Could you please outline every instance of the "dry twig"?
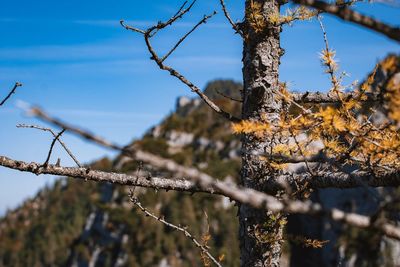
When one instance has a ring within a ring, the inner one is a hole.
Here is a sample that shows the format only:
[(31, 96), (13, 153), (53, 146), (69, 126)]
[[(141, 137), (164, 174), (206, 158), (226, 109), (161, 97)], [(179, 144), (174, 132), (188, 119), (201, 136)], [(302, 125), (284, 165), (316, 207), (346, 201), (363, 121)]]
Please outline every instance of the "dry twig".
[[(57, 136), (53, 130), (49, 128), (41, 127), (42, 126), (33, 125), (19, 124), (18, 123), (17, 128), (29, 128), (41, 130), (50, 132), (52, 134), (54, 138)], [(82, 166), (77, 159), (70, 150), (60, 138), (57, 139), (57, 140), (68, 154), (76, 164), (78, 167), (82, 167)]]
[(220, 0), (220, 4), (223, 11), (224, 15), (228, 21), (231, 25), (233, 30), (237, 33), (242, 37), (244, 36), (242, 31), (240, 29), (238, 24), (233, 21), (228, 11), (224, 0)]
[(193, 6), (194, 2), (187, 8), (183, 9), (186, 3), (185, 3), (174, 16), (171, 17), (168, 21), (164, 22), (159, 22), (158, 24), (151, 27), (146, 30), (142, 30), (128, 25), (122, 20), (120, 22), (122, 26), (126, 29), (142, 34), (144, 38), (147, 48), (151, 55), (151, 59), (156, 62), (157, 66), (162, 70), (169, 72), (170, 74), (178, 79), (187, 86), (195, 93), (213, 110), (222, 116), (231, 121), (236, 122), (240, 121), (240, 119), (227, 112), (222, 109), (203, 93), (200, 88), (195, 85), (184, 76), (175, 69), (171, 67), (164, 64), (164, 62), (179, 46), (190, 34), (202, 24), (206, 23), (212, 16), (216, 14), (215, 10), (211, 15), (206, 15), (187, 33), (171, 48), (167, 54), (161, 57), (156, 52), (151, 43), (151, 38), (155, 36), (157, 32), (163, 29), (168, 26), (172, 25), (175, 21), (179, 19), (185, 14), (190, 11), (191, 7)]
[(195, 246), (201, 250), (202, 254), (207, 256), (216, 266), (221, 267), (223, 267), (222, 266), (218, 260), (214, 258), (208, 250), (207, 247), (201, 244), (187, 229), (187, 228), (179, 226), (167, 221), (162, 217), (161, 216), (157, 216), (144, 207), (140, 202), (138, 198), (134, 196), (134, 193), (132, 189), (129, 196), (132, 203), (137, 207), (147, 216), (161, 223), (170, 228), (178, 231), (184, 234)]
[(334, 4), (330, 4), (326, 2), (318, 0), (291, 0), (295, 3), (315, 8), (316, 9), (333, 15), (346, 21), (349, 21), (365, 27), (370, 29), (376, 32), (384, 35), (395, 41), (400, 42), (400, 28), (391, 26), (377, 20), (371, 17), (366, 16), (359, 13), (345, 6), (339, 6)]
[(44, 161), (43, 167), (47, 167), (51, 157), (52, 151), (56, 142), (66, 130), (67, 129), (62, 129), (54, 138), (52, 142), (49, 150), (48, 155), (45, 162)]
[(12, 94), (14, 94), (17, 88), (21, 86), (22, 86), (22, 84), (18, 82), (16, 82), (14, 86), (6, 97), (0, 102), (0, 106), (1, 106), (10, 98)]

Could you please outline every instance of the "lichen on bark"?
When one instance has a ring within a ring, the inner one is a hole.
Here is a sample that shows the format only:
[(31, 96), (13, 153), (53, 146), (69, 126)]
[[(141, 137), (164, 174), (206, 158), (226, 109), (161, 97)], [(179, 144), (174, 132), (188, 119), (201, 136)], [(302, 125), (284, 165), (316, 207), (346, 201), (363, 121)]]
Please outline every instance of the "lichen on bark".
[[(245, 20), (242, 26), (244, 30), (243, 69), (243, 77), (244, 81), (242, 117), (247, 120), (272, 123), (278, 122), (282, 105), (276, 93), (279, 86), (279, 71), (280, 57), (283, 51), (280, 46), (280, 37), (281, 27), (272, 24), (267, 19), (270, 14), (279, 12), (280, 4), (274, 0), (247, 0), (246, 5), (246, 13)], [(240, 231), (241, 266), (279, 266), (281, 253), (283, 229), (286, 221), (284, 214), (273, 214), (266, 211), (258, 210), (245, 205), (241, 205), (239, 211)], [(273, 168), (254, 153), (246, 153), (242, 158), (241, 182), (243, 186), (262, 191), (266, 190), (265, 186), (267, 181), (273, 179), (278, 175), (279, 171)], [(272, 145), (282, 141), (273, 137), (259, 138), (253, 135), (244, 135), (242, 139), (243, 152), (263, 152), (269, 149)]]

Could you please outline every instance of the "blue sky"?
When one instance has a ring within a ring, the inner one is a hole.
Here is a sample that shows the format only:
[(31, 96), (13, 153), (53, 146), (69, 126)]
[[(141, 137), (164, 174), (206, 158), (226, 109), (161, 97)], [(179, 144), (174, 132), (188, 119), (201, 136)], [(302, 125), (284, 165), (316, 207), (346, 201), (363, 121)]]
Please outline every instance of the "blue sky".
[[(172, 15), (183, 2), (162, 0), (80, 1), (52, 1), (48, 0), (36, 1), (21, 0), (17, 1), (3, 1), (0, 12), (0, 97), (6, 94), (16, 80), (25, 84), (0, 111), (0, 154), (27, 161), (44, 161), (52, 138), (45, 133), (29, 129), (16, 129), (16, 123), (39, 124), (34, 119), (23, 115), (15, 104), (23, 102), (39, 105), (52, 114), (74, 124), (79, 125), (120, 144), (125, 144), (142, 135), (144, 131), (156, 123), (173, 110), (176, 98), (182, 95), (193, 96), (190, 91), (168, 74), (160, 71), (150, 60), (141, 36), (127, 31), (119, 26), (119, 20), (124, 19), (133, 25), (144, 28)], [(212, 20), (193, 34), (171, 57), (168, 62), (202, 88), (210, 80), (220, 78), (241, 79), (241, 39), (231, 31), (220, 12)], [(282, 35), (282, 46), (286, 51), (281, 67), (281, 81), (288, 81), (292, 90), (325, 90), (329, 88), (329, 82), (319, 63), (318, 54), (324, 46), (318, 22), (297, 22), (291, 27), (286, 27)], [(324, 21), (331, 46), (336, 50), (341, 68), (351, 75), (347, 83), (361, 79), (389, 52), (399, 52), (399, 46), (386, 38), (354, 25), (348, 24), (326, 15)], [(35, 194), (40, 187), (55, 178), (31, 175), (0, 168), (0, 215), (19, 204), (24, 199)], [(220, 9), (217, 0), (198, 0), (193, 12), (169, 30), (160, 34), (155, 44), (157, 50), (165, 52), (186, 31), (204, 15)], [(73, 136), (65, 135), (64, 140), (81, 162), (87, 162), (106, 156), (113, 156), (112, 152), (84, 142)], [(399, 25), (400, 13), (398, 9), (380, 4), (359, 4), (357, 8), (364, 13), (371, 14), (387, 22)], [(243, 16), (243, 1), (227, 0), (233, 18), (240, 20)], [(64, 152), (57, 148), (54, 158), (60, 157), (65, 165), (73, 165)]]

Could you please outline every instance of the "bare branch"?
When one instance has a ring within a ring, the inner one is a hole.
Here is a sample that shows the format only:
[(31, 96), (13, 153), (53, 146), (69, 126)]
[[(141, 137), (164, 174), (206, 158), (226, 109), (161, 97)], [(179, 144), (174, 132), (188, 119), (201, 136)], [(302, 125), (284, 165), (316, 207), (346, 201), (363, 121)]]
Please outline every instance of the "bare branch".
[(247, 204), (253, 207), (267, 210), (275, 213), (280, 212), (307, 214), (317, 216), (327, 216), (332, 220), (345, 223), (362, 228), (375, 227), (388, 236), (400, 240), (400, 228), (388, 223), (384, 223), (380, 225), (373, 226), (369, 217), (351, 213), (346, 213), (338, 209), (324, 210), (320, 204), (309, 202), (304, 202), (295, 200), (293, 201), (288, 200), (283, 202), (274, 197), (249, 188), (240, 188), (236, 185), (218, 182), (206, 174), (202, 174), (197, 177), (193, 177), (194, 181), (199, 184), (201, 188), (207, 188), (211, 187), (221, 191), (223, 195), (239, 202), (243, 204)]
[[(352, 98), (357, 98), (360, 94), (357, 92), (344, 93), (341, 99), (340, 98), (337, 94), (333, 94), (317, 92), (310, 92), (308, 91), (304, 93), (291, 93), (292, 98), (293, 97), (294, 102), (305, 103), (337, 103), (348, 100)], [(377, 93), (373, 93), (363, 92), (364, 95), (368, 97), (365, 100), (361, 99), (356, 99), (363, 102), (371, 102), (380, 101), (379, 96), (380, 96), (379, 92)]]
[[(295, 188), (295, 182), (300, 182), (309, 183), (310, 187), (315, 188), (325, 188), (329, 187), (340, 188), (351, 188), (360, 186), (359, 181), (360, 179), (370, 186), (378, 187), (381, 186), (400, 186), (400, 175), (395, 172), (389, 172), (385, 173), (380, 176), (372, 175), (368, 172), (361, 172), (352, 173), (352, 176), (342, 173), (328, 173), (321, 172), (315, 174), (315, 177), (305, 174), (293, 174), (293, 180), (284, 175), (277, 177), (275, 182), (272, 178), (268, 183), (268, 188), (273, 191), (284, 189), (282, 185), (287, 183), (291, 185)], [(39, 118), (44, 121), (65, 129), (70, 132), (99, 145), (122, 152), (122, 153), (135, 159), (141, 161), (148, 163), (156, 167), (165, 169), (175, 173), (180, 173), (186, 175), (200, 175), (200, 171), (190, 170), (185, 167), (179, 165), (173, 161), (165, 159), (143, 151), (127, 147), (122, 147), (114, 145), (113, 143), (98, 137), (77, 127), (73, 127), (56, 119), (51, 117), (40, 109), (34, 107), (35, 113), (31, 112)], [(301, 157), (284, 158), (280, 155), (275, 155), (275, 158), (279, 157), (287, 162), (294, 163), (302, 163), (305, 159)], [(320, 153), (307, 159), (308, 162), (326, 162), (327, 158), (321, 159)], [(268, 155), (273, 157), (274, 155)]]
[(170, 19), (165, 22), (160, 22), (156, 25), (151, 27), (145, 31), (129, 25), (125, 24), (124, 20), (120, 20), (120, 23), (125, 29), (144, 34), (151, 31), (152, 32), (150, 36), (151, 37), (155, 35), (159, 30), (166, 28), (166, 27), (171, 25), (177, 20), (183, 17), (186, 13), (190, 11), (194, 4), (195, 4), (196, 0), (194, 0), (189, 6), (188, 8), (184, 9), (188, 1), (185, 1), (178, 10)]
[[(332, 51), (329, 46), (329, 44), (325, 27), (322, 21), (322, 16), (318, 15), (317, 18), (318, 21), (323, 34), (323, 39), (325, 44), (325, 48), (322, 53), (321, 58), (323, 64), (326, 68), (326, 72), (330, 75), (330, 79), (332, 86), (330, 90), (330, 92), (334, 93), (340, 97), (339, 94), (338, 94), (341, 88), (340, 79), (338, 79), (336, 74), (337, 68), (336, 64), (333, 60), (333, 56), (331, 55)], [(324, 57), (330, 57), (328, 58), (332, 60), (323, 60)]]
[(45, 167), (47, 167), (51, 157), (52, 151), (56, 142), (66, 130), (67, 129), (64, 129), (58, 133), (54, 138), (52, 142), (49, 150), (48, 155), (44, 164), (42, 165)]
[(172, 179), (160, 177), (156, 177), (140, 176), (137, 180), (137, 177), (132, 175), (98, 171), (85, 168), (63, 167), (50, 164), (44, 169), (42, 164), (33, 162), (29, 163), (28, 162), (18, 161), (2, 156), (0, 156), (0, 166), (24, 172), (32, 173), (37, 175), (46, 174), (69, 177), (100, 182), (108, 182), (122, 185), (137, 186), (149, 188), (170, 190), (190, 192), (204, 192), (211, 193), (212, 189), (201, 189), (193, 182), (183, 179)]
[(160, 61), (160, 62), (164, 62), (178, 47), (188, 36), (198, 28), (201, 24), (206, 23), (207, 20), (216, 14), (215, 10), (214, 13), (211, 14), (206, 16), (201, 20), (188, 32), (178, 41), (170, 51), (166, 53), (166, 55), (161, 58)]
[[(157, 181), (160, 186), (154, 184), (155, 179), (146, 177), (140, 179), (122, 174), (106, 173), (76, 168), (65, 168), (54, 166), (43, 168), (40, 164), (32, 163), (16, 162), (4, 157), (0, 157), (0, 165), (7, 167), (24, 171), (32, 172), (37, 174), (44, 173), (60, 175), (99, 181), (104, 181), (155, 188), (194, 192), (204, 192), (223, 195), (244, 204), (247, 204), (256, 208), (262, 208), (274, 212), (283, 212), (308, 214), (318, 216), (326, 215), (336, 221), (344, 222), (361, 228), (374, 227), (378, 229), (388, 236), (399, 239), (400, 237), (400, 230), (391, 224), (385, 223), (378, 226), (373, 225), (369, 217), (356, 214), (347, 214), (342, 211), (334, 209), (327, 211), (323, 210), (319, 204), (298, 201), (282, 202), (272, 196), (247, 188), (241, 188), (236, 185), (219, 181), (206, 174), (200, 172), (196, 169), (183, 167), (172, 161), (141, 151), (136, 151), (132, 153), (136, 159), (149, 163), (158, 168), (163, 168), (174, 173), (179, 173), (192, 181), (160, 179)], [(315, 186), (319, 181), (323, 186), (321, 187), (344, 185), (360, 186), (360, 184), (367, 184), (369, 185), (392, 182), (399, 184), (400, 178), (400, 173), (394, 172), (385, 176), (371, 178), (371, 174), (366, 172), (362, 173), (347, 175), (345, 177), (343, 173), (337, 175), (322, 173), (322, 175), (315, 173), (311, 176), (306, 176), (301, 180), (302, 177), (293, 178), (295, 184), (299, 181), (310, 182), (310, 186)], [(287, 181), (287, 176), (279, 177), (274, 181), (276, 189), (284, 187), (281, 185), (292, 181)], [(103, 140), (100, 142), (86, 133), (82, 135), (87, 139), (103, 145), (112, 143)], [(48, 120), (57, 125), (61, 124), (48, 116), (43, 116)], [(83, 134), (80, 129), (75, 129), (75, 134)], [(43, 111), (36, 114), (43, 115)], [(359, 183), (361, 179), (364, 183)]]
[[(163, 62), (187, 37), (191, 33), (200, 25), (206, 23), (208, 19), (212, 17), (215, 13), (215, 12), (208, 16), (204, 16), (202, 20), (192, 28), (192, 30), (182, 37), (177, 43), (164, 57), (160, 58), (157, 53), (154, 49), (151, 43), (150, 39), (160, 30), (170, 25), (190, 10), (194, 3), (193, 1), (192, 3), (187, 9), (183, 9), (170, 19), (166, 22), (162, 23), (161, 22), (156, 25), (149, 28), (143, 34), (147, 48), (151, 55), (151, 59), (156, 62), (157, 66), (162, 70), (169, 72), (170, 74), (178, 79), (187, 86), (195, 93), (212, 109), (219, 114), (232, 122), (236, 122), (240, 121), (240, 119), (225, 111), (216, 104), (203, 93), (200, 88), (195, 85), (179, 72), (173, 68), (164, 64)], [(126, 28), (126, 26), (121, 20), (121, 25)], [(137, 29), (134, 31), (138, 32)]]
[(36, 117), (43, 121), (50, 123), (68, 131), (72, 132), (87, 140), (112, 149), (117, 150), (123, 150), (123, 148), (116, 144), (112, 143), (109, 142), (100, 137), (94, 135), (88, 132), (63, 122), (60, 120), (51, 117), (40, 109), (39, 107), (33, 107), (29, 109), (28, 108), (27, 113)]
[(238, 122), (241, 120), (240, 119), (227, 112), (222, 109), (203, 93), (200, 88), (199, 88), (191, 82), (185, 77), (173, 68), (163, 64), (160, 60), (153, 48), (150, 42), (149, 37), (145, 35), (145, 38), (147, 46), (152, 56), (152, 59), (156, 62), (160, 69), (167, 71), (186, 85), (195, 93), (212, 109), (217, 113), (224, 117), (225, 118), (233, 122)]
[[(323, 210), (319, 204), (314, 204), (310, 202), (295, 201), (291, 201), (284, 203), (269, 195), (247, 188), (240, 188), (235, 185), (222, 182), (220, 182), (205, 174), (200, 173), (194, 169), (188, 169), (184, 170), (176, 166), (178, 172), (182, 172), (197, 183), (202, 188), (214, 188), (225, 196), (244, 204), (250, 205), (256, 208), (262, 208), (274, 212), (279, 212), (298, 213), (322, 216), (322, 215), (326, 215), (332, 219), (338, 221), (364, 228), (371, 227), (370, 219), (366, 216), (348, 213), (335, 209), (327, 211)], [(387, 235), (400, 240), (400, 229), (390, 224), (384, 224), (378, 227), (382, 231)]]
[[(29, 128), (36, 129), (49, 132), (55, 137), (57, 136), (52, 129), (48, 128), (41, 127), (36, 125), (31, 125), (19, 124), (18, 123), (17, 128)], [(57, 140), (68, 154), (71, 157), (78, 167), (82, 167), (82, 166), (77, 159), (60, 138), (57, 139)]]
[(22, 86), (22, 84), (18, 82), (16, 82), (14, 86), (6, 97), (0, 102), (0, 106), (1, 106), (10, 98), (12, 94), (14, 94), (17, 88), (21, 86)]
[(125, 24), (124, 20), (120, 20), (120, 22), (121, 26), (128, 30), (130, 30), (138, 33), (145, 34), (145, 31), (142, 30), (138, 28), (133, 27), (129, 25)]
[(318, 204), (310, 202), (294, 201), (288, 200), (283, 202), (272, 196), (249, 188), (240, 188), (236, 185), (229, 183), (218, 181), (205, 174), (201, 174), (195, 178), (197, 174), (193, 169), (185, 170), (193, 182), (180, 179), (169, 179), (153, 177), (137, 177), (124, 174), (110, 173), (81, 168), (59, 167), (55, 165), (49, 165), (45, 168), (40, 164), (13, 160), (6, 157), (0, 156), (0, 165), (12, 169), (38, 174), (50, 174), (78, 178), (95, 181), (117, 183), (124, 185), (130, 185), (160, 189), (195, 192), (204, 192), (223, 195), (239, 202), (256, 208), (265, 209), (274, 212), (282, 212), (303, 214), (307, 214), (315, 216), (327, 216), (333, 220), (345, 223), (362, 228), (374, 227), (386, 235), (393, 238), (400, 240), (400, 229), (393, 225), (388, 223), (383, 223), (379, 225), (373, 225), (369, 217), (352, 213), (346, 213), (337, 209), (325, 210)]
[(195, 244), (195, 246), (199, 248), (203, 254), (204, 254), (217, 266), (222, 267), (222, 266), (211, 254), (206, 247), (199, 242), (185, 227), (178, 226), (165, 220), (163, 217), (157, 216), (144, 207), (140, 202), (138, 198), (134, 196), (133, 192), (131, 190), (130, 196), (129, 196), (132, 203), (136, 206), (147, 216), (161, 223), (170, 228), (178, 231), (184, 234), (189, 240)]
[(147, 30), (148, 32), (152, 32), (150, 36), (151, 37), (155, 35), (158, 31), (172, 25), (173, 23), (179, 19), (180, 19), (187, 13), (188, 13), (196, 2), (198, 0), (193, 0), (191, 4), (187, 7), (189, 8), (184, 9), (188, 1), (185, 1), (179, 9), (174, 16), (171, 17), (168, 21), (164, 22), (160, 22), (156, 25), (152, 27)]
[(400, 28), (391, 26), (381, 22), (371, 17), (366, 16), (359, 13), (345, 6), (339, 6), (334, 4), (330, 4), (326, 2), (318, 0), (291, 0), (295, 3), (315, 8), (319, 10), (336, 16), (346, 21), (349, 21), (365, 27), (370, 29), (376, 32), (384, 35), (395, 41), (400, 42)]
[(234, 22), (231, 17), (228, 11), (224, 0), (220, 0), (220, 2), (224, 15), (228, 21), (231, 25), (233, 30), (237, 33), (241, 35), (243, 38), (243, 33), (240, 29), (237, 23)]
[(239, 99), (236, 99), (225, 94), (221, 92), (217, 89), (216, 92), (223, 97), (236, 102), (243, 103), (243, 100)]

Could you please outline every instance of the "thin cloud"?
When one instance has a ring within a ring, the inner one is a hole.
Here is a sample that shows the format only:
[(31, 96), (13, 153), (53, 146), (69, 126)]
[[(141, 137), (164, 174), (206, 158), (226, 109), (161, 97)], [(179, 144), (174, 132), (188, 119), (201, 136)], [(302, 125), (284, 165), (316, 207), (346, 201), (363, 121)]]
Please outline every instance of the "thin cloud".
[(65, 109), (51, 110), (48, 111), (52, 114), (59, 116), (75, 116), (91, 118), (99, 118), (122, 119), (159, 119), (164, 115), (160, 114), (142, 113), (137, 112), (113, 111), (96, 110), (86, 109)]
[(128, 40), (119, 40), (117, 41), (91, 44), (73, 45), (57, 45), (35, 46), (16, 48), (8, 48), (0, 49), (0, 59), (3, 60), (45, 61), (78, 60), (85, 60), (120, 57), (121, 58), (125, 58), (130, 55), (132, 55), (136, 52), (141, 51), (133, 46)]
[(241, 63), (241, 62), (239, 57), (219, 56), (181, 56), (179, 57), (175, 57), (171, 58), (169, 62), (172, 64), (170, 65), (185, 67), (189, 66), (194, 67), (192, 66), (199, 67), (206, 66), (211, 69), (211, 66), (234, 66), (238, 65), (238, 67)]
[(10, 114), (15, 112), (16, 111), (10, 108), (3, 108), (1, 109), (0, 110), (0, 114), (3, 114), (1, 113), (6, 114)]
[[(88, 75), (124, 75), (136, 73), (153, 73), (158, 68), (145, 56), (141, 58), (136, 59), (132, 56), (131, 59), (100, 59), (93, 61), (45, 63), (41, 61), (39, 64), (20, 66), (0, 67), (0, 79), (5, 79), (30, 80), (38, 78), (42, 79), (43, 75), (48, 75), (60, 77), (70, 77)], [(171, 58), (167, 63), (181, 71), (189, 67), (191, 71), (205, 68), (210, 69), (229, 67), (236, 67), (240, 68), (241, 64), (239, 57), (209, 56), (179, 56)]]
[[(80, 20), (52, 20), (51, 24), (71, 24), (92, 26), (103, 27), (121, 27), (119, 19), (107, 19), (87, 20), (84, 19)], [(0, 23), (42, 23), (47, 20), (35, 18), (28, 18), (30, 19), (25, 18), (21, 19), (22, 18), (0, 18)], [(140, 20), (124, 20), (129, 24), (139, 27), (145, 27), (145, 28), (156, 25), (158, 21)], [(229, 24), (225, 22), (209, 22), (206, 24), (202, 25), (202, 27), (217, 28), (230, 28)], [(198, 21), (186, 22), (182, 22), (178, 21), (173, 24), (173, 27), (186, 28), (192, 27), (198, 23)]]
[[(96, 26), (101, 27), (121, 27), (120, 22), (120, 20), (74, 20), (76, 21), (72, 21), (72, 23), (84, 25)], [(158, 23), (156, 21), (136, 20), (127, 20), (126, 23), (133, 26), (147, 28), (153, 26)], [(209, 22), (202, 27), (217, 28), (229, 28), (229, 25), (226, 23)], [(194, 26), (198, 22), (174, 22), (173, 27), (185, 28), (189, 28)]]

